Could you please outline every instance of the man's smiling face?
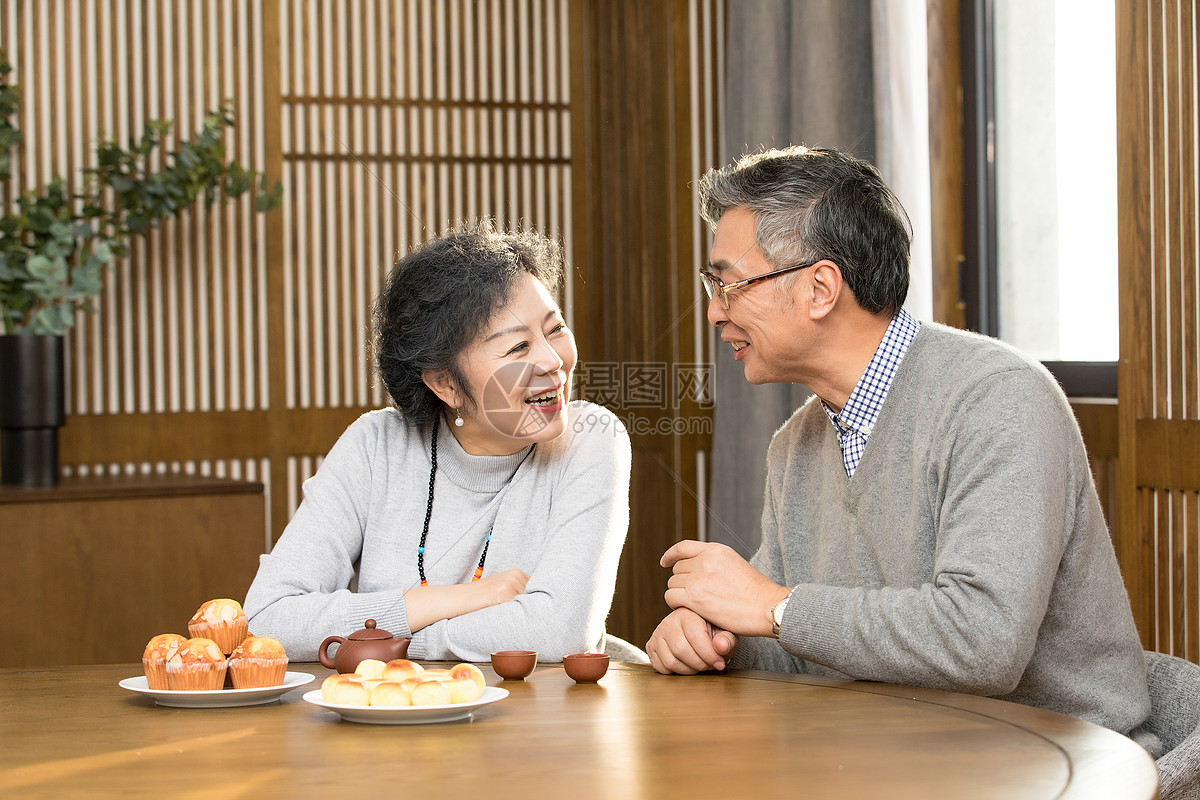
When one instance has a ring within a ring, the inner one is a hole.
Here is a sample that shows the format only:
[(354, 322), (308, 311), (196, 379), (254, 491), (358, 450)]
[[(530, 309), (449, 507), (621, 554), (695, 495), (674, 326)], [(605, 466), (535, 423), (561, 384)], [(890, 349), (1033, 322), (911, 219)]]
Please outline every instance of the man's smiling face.
[[(754, 283), (729, 293), (730, 309), (725, 309), (715, 295), (708, 304), (708, 321), (720, 329), (721, 339), (734, 347), (735, 359), (743, 363), (747, 381), (753, 384), (796, 381), (797, 368), (802, 362), (804, 321), (800, 302), (796, 302), (804, 277), (802, 272)], [(755, 216), (746, 208), (736, 207), (724, 212), (717, 225), (710, 254), (710, 268), (726, 285), (778, 269), (763, 256), (755, 241)]]

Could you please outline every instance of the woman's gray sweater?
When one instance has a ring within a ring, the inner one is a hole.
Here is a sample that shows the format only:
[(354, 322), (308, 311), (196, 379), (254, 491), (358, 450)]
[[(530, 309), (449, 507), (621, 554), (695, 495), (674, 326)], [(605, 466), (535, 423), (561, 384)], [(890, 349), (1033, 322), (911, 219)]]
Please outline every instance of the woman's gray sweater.
[(410, 633), (403, 592), (419, 584), (416, 556), (427, 506), (430, 471), (429, 427), (415, 428), (391, 408), (367, 413), (350, 426), (330, 451), (315, 475), (304, 483), (304, 500), (270, 554), (264, 556), (244, 604), (252, 633), (279, 638), (293, 661), (312, 661), (323, 638), (358, 631), (369, 617), (396, 636), (413, 636), (408, 655), (415, 659), (487, 661), (491, 652), (506, 649), (537, 649), (541, 660), (557, 660), (566, 654), (604, 646), (604, 630), (628, 523), (628, 491), (631, 457), (628, 435), (611, 412), (588, 402), (571, 403), (567, 432), (560, 438), (506, 457), (468, 455), (444, 425), (440, 426), (435, 494), (423, 565), (430, 584), (456, 584), (470, 581), (491, 529), (484, 575), (518, 567), (531, 576), (525, 592), (512, 601), (439, 622)]

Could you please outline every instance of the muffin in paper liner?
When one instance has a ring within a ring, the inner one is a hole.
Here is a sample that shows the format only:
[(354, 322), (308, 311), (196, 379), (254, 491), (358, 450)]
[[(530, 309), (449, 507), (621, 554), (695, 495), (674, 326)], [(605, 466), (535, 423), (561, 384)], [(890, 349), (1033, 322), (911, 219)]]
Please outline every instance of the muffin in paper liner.
[(166, 667), (166, 662), (169, 654), (176, 650), (186, 641), (186, 637), (172, 633), (157, 635), (150, 640), (145, 648), (142, 660), (147, 681), (148, 688), (164, 690), (169, 688)]
[(191, 636), (213, 640), (225, 655), (231, 654), (234, 650), (248, 635), (248, 621), (241, 606), (237, 601), (226, 598), (209, 600), (201, 606), (188, 623), (188, 629)]
[(213, 640), (198, 637), (187, 640), (179, 648), (168, 656), (165, 667), (168, 681), (168, 689), (179, 691), (194, 691), (219, 690), (223, 688), (227, 665), (224, 655)]
[(228, 661), (229, 674), (234, 688), (262, 688), (283, 685), (289, 660), (283, 647), (277, 640), (270, 637), (248, 636), (233, 652)]

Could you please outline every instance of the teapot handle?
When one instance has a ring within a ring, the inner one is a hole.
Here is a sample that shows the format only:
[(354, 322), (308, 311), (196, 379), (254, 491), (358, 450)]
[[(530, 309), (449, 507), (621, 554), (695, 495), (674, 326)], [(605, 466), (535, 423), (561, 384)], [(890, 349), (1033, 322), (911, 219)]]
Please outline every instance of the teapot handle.
[(335, 669), (335, 662), (328, 654), (328, 648), (332, 643), (345, 644), (346, 638), (339, 636), (330, 636), (323, 641), (318, 650), (318, 658), (321, 664), (326, 667), (331, 669)]

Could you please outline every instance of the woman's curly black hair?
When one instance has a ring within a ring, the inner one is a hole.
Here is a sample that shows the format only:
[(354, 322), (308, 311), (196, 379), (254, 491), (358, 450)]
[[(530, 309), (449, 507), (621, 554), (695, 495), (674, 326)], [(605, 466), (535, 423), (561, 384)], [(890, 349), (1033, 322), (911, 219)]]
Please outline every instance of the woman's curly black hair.
[(490, 222), (483, 222), (443, 234), (408, 253), (396, 263), (374, 307), (375, 334), (374, 347), (377, 369), (395, 407), (412, 423), (422, 425), (432, 422), (444, 405), (422, 380), (422, 371), (446, 372), (460, 389), (465, 402), (474, 406), (458, 362), (462, 352), (475, 341), (496, 312), (505, 304), (525, 273), (533, 275), (553, 293), (558, 289), (564, 268), (560, 245), (532, 231), (501, 232)]

